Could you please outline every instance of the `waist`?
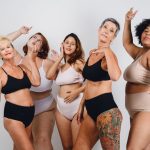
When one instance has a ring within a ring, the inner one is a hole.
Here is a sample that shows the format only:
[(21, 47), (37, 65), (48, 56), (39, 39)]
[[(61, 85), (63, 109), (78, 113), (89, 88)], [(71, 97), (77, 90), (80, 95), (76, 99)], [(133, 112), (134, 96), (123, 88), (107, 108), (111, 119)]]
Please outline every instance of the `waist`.
[(133, 83), (127, 82), (126, 87), (126, 93), (128, 94), (137, 93), (146, 92), (150, 91), (150, 85), (140, 84)]
[(30, 92), (27, 92), (23, 94), (18, 93), (20, 94), (6, 95), (5, 97), (6, 101), (7, 101), (14, 104), (22, 106), (33, 106), (34, 104), (32, 98), (30, 94)]
[(110, 81), (101, 81), (97, 82), (87, 81), (85, 91), (85, 99), (90, 99), (99, 95), (106, 93), (111, 93), (112, 91), (112, 81), (108, 80)]
[(74, 91), (81, 87), (83, 85), (79, 83), (76, 84), (73, 84), (60, 86), (58, 94), (59, 94), (59, 96), (64, 98), (65, 97), (71, 92), (69, 91)]
[(42, 92), (37, 92), (31, 91), (30, 90), (31, 96), (33, 99), (34, 100), (39, 100), (47, 97), (51, 95), (51, 90), (49, 90)]

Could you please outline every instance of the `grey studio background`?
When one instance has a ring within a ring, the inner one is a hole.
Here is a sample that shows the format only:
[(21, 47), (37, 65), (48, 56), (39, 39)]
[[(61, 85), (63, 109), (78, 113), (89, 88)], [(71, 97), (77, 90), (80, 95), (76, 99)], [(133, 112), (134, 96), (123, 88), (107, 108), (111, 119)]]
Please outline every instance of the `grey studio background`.
[[(119, 21), (121, 26), (121, 30), (119, 34), (112, 44), (112, 48), (115, 52), (118, 58), (122, 73), (127, 66), (132, 60), (129, 56), (125, 51), (122, 44), (122, 33), (125, 13), (132, 7), (138, 11), (138, 12), (132, 23), (132, 30), (134, 30), (134, 26), (138, 23), (144, 18), (149, 18), (149, 6), (150, 2), (147, 0), (82, 0), (19, 0), (0, 0), (0, 35), (5, 35), (11, 32), (16, 30), (24, 25), (28, 26), (32, 26), (32, 29), (28, 35), (24, 35), (18, 39), (13, 43), (15, 47), (18, 51), (22, 52), (22, 47), (30, 36), (36, 32), (40, 32), (44, 34), (47, 38), (49, 42), (51, 49), (54, 49), (59, 52), (59, 48), (60, 44), (66, 35), (72, 32), (76, 33), (79, 37), (81, 41), (87, 57), (90, 49), (97, 47), (97, 31), (100, 24), (105, 18), (110, 17), (114, 17)], [(125, 82), (122, 76), (118, 81), (113, 83), (113, 93), (115, 100), (119, 107), (123, 115), (123, 122), (121, 132), (121, 150), (125, 150), (125, 147), (127, 140), (129, 128), (129, 116), (125, 108), (124, 103), (124, 96)], [(5, 101), (2, 95), (1, 97), (0, 106), (0, 150), (12, 150), (13, 145), (10, 137), (3, 127), (3, 109)], [(62, 147), (59, 135), (56, 126), (53, 133), (52, 142), (55, 150), (62, 150)], [(94, 146), (93, 150), (101, 150), (101, 147), (99, 142)], [(57, 92), (57, 87), (54, 85), (53, 92), (55, 96)], [(137, 44), (137, 40), (134, 38), (135, 43)], [(1, 60), (0, 64), (2, 64)]]

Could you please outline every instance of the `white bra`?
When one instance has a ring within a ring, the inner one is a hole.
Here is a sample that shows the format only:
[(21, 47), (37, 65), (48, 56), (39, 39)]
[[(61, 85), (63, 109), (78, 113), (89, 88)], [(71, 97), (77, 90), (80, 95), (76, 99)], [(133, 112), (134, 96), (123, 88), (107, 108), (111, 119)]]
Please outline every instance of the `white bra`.
[(71, 65), (68, 69), (62, 72), (61, 69), (60, 69), (56, 79), (56, 84), (59, 85), (64, 85), (76, 83), (82, 83), (84, 79), (83, 79), (82, 75), (78, 72), (77, 72)]
[(31, 86), (30, 90), (36, 92), (43, 92), (49, 90), (51, 90), (53, 82), (52, 80), (48, 80), (46, 77), (46, 74), (44, 70), (43, 63), (44, 65), (44, 61), (43, 59), (41, 67), (39, 69), (39, 73), (41, 78), (41, 82), (40, 86), (37, 87)]

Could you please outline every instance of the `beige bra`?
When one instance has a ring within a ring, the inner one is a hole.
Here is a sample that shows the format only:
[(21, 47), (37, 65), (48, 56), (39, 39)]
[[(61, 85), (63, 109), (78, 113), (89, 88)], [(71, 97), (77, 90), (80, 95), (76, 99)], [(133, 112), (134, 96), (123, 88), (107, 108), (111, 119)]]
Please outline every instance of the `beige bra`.
[(140, 84), (143, 84), (150, 85), (150, 71), (143, 67), (141, 63), (140, 64), (140, 60), (141, 56), (139, 57), (130, 64), (126, 69), (124, 73), (124, 79), (128, 82)]

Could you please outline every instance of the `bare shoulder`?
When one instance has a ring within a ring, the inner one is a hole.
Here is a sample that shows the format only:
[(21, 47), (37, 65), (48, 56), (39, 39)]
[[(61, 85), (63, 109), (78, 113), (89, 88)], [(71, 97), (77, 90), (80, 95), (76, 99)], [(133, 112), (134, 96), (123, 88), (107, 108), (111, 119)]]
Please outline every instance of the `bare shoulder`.
[(0, 78), (1, 78), (4, 72), (2, 68), (0, 66)]
[(77, 61), (76, 59), (75, 66), (76, 66), (78, 70), (82, 71), (85, 63), (85, 60), (83, 59), (78, 59)]

